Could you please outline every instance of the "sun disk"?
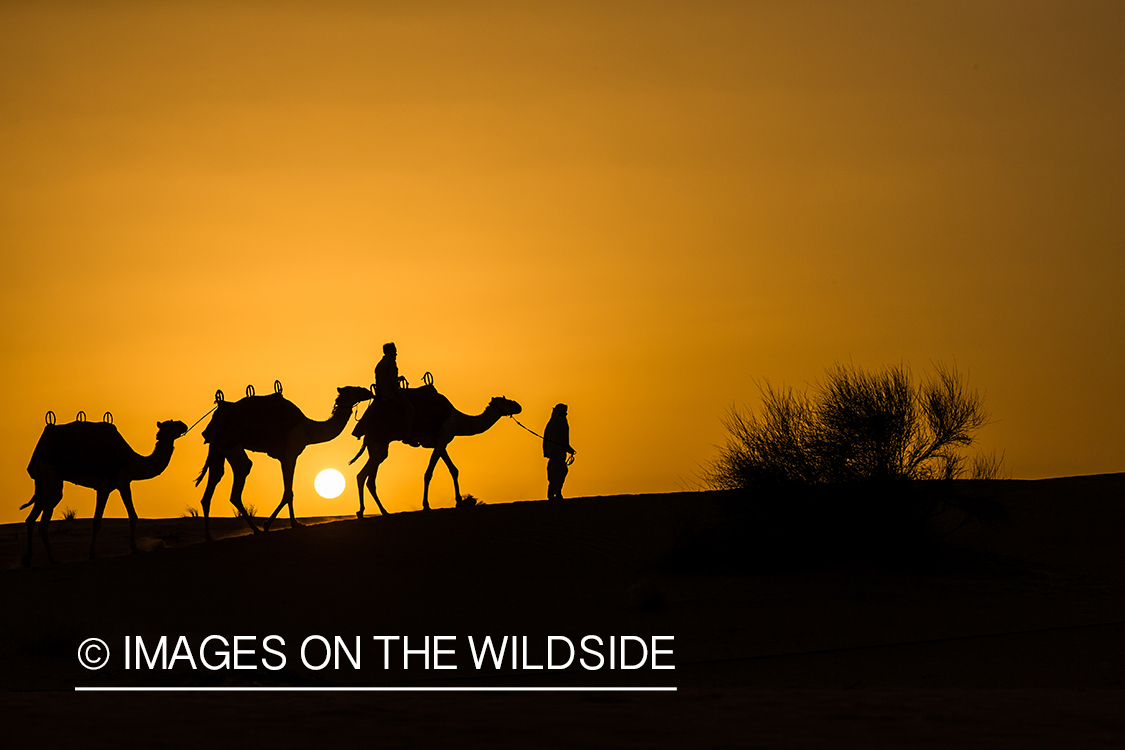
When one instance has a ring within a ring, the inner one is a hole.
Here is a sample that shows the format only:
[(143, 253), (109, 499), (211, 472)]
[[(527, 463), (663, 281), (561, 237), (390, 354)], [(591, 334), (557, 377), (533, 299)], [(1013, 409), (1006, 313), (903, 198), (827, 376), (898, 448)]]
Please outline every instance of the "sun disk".
[(341, 495), (345, 487), (345, 479), (339, 471), (330, 468), (322, 471), (317, 475), (314, 481), (314, 486), (317, 493), (322, 497), (328, 499), (332, 499)]

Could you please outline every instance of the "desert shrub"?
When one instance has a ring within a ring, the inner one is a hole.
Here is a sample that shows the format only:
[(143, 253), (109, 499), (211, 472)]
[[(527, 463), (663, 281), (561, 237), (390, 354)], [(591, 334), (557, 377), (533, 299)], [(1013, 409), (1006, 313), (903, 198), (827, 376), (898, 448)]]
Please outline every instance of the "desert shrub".
[(912, 481), (999, 477), (1003, 461), (993, 455), (968, 456), (978, 432), (989, 420), (981, 397), (955, 369), (937, 365), (933, 374), (917, 382), (905, 364), (872, 372), (839, 364), (827, 370), (823, 379), (802, 392), (763, 384), (761, 409), (731, 409), (724, 420), (729, 438), (700, 476), (706, 486), (725, 491), (718, 501), (724, 513), (722, 525), (682, 546), (680, 564), (748, 567), (755, 570), (789, 569), (821, 565), (856, 564), (920, 570), (943, 564), (953, 532), (968, 522), (1005, 523), (1005, 509), (968, 486), (945, 481)]
[[(256, 505), (244, 502), (244, 507), (248, 515), (252, 518), (256, 518), (258, 516)], [(242, 517), (237, 507), (232, 504), (231, 509), (232, 516), (236, 518)]]
[(196, 518), (201, 515), (200, 510), (190, 505), (187, 505), (183, 513), (182, 512), (180, 518)]
[(978, 391), (970, 389), (955, 369), (937, 365), (934, 374), (916, 383), (905, 364), (873, 372), (838, 364), (827, 371), (824, 380), (805, 392), (775, 388), (767, 382), (762, 388), (763, 405), (760, 413), (732, 408), (724, 420), (729, 436), (718, 457), (704, 469), (703, 482), (716, 489), (743, 489), (782, 485), (819, 485), (906, 479), (996, 478), (1003, 462), (992, 455), (967, 458), (963, 452), (974, 445), (976, 434), (989, 420)]
[(74, 520), (76, 517), (76, 511), (68, 506), (64, 511), (62, 515), (63, 520), (68, 521)]

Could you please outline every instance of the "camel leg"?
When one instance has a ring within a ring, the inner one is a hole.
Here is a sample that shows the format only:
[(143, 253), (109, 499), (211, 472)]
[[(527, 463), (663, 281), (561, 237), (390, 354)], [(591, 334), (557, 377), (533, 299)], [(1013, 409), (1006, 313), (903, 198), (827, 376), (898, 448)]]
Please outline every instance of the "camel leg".
[(29, 567), (31, 562), (33, 547), (34, 526), (37, 519), (43, 512), (43, 507), (34, 496), (32, 502), (33, 507), (26, 520), (27, 538), (27, 549), (25, 554), (21, 559), (21, 564), (25, 567)]
[(295, 471), (296, 457), (280, 460), (282, 471), (283, 483), (284, 487), (282, 500), (263, 527), (268, 530), (283, 507), (288, 505), (291, 525), (291, 529), (304, 526), (296, 520), (293, 505), (293, 483)]
[(440, 453), (444, 451), (444, 447), (438, 447), (433, 450), (426, 470), (424, 476), (423, 510), (430, 510), (430, 506), (428, 502), (428, 489), (437, 462), (440, 456)]
[(224, 474), (225, 468), (225, 460), (220, 456), (217, 461), (209, 462), (208, 469), (208, 479), (204, 494), (201, 500), (201, 504), (203, 512), (205, 531), (205, 538), (208, 543), (213, 541), (209, 531), (209, 512), (213, 495), (217, 486)]
[(357, 476), (357, 484), (359, 484), (360, 502), (360, 511), (356, 514), (362, 519), (363, 507), (363, 485), (366, 484), (382, 515), (388, 515), (377, 494), (376, 485), (377, 471), (382, 462), (388, 457), (389, 445), (384, 444), (373, 450), (369, 450), (369, 461)]
[(21, 560), (24, 567), (30, 566), (32, 554), (34, 525), (36, 520), (42, 515), (47, 519), (40, 524), (40, 533), (46, 548), (48, 559), (51, 564), (55, 563), (50, 546), (48, 536), (48, 524), (51, 512), (56, 505), (61, 501), (63, 492), (63, 480), (47, 471), (47, 476), (40, 475), (35, 481), (35, 489), (31, 503), (32, 508), (26, 520), (28, 543), (27, 552)]
[(371, 461), (370, 458), (356, 475), (356, 480), (359, 498), (359, 509), (356, 514), (359, 519), (363, 519), (365, 510), (364, 497), (364, 488), (369, 476), (369, 469)]
[(460, 505), (462, 501), (462, 497), (459, 490), (458, 479), (459, 471), (452, 462), (449, 456), (446, 448), (441, 448), (441, 457), (448, 469), (451, 475), (455, 491), (456, 505)]
[(45, 506), (39, 525), (39, 532), (45, 548), (49, 563), (53, 565), (57, 562), (53, 555), (49, 540), (49, 533), (48, 533), (50, 521), (53, 514), (54, 505)]
[(96, 540), (100, 528), (103, 515), (111, 490), (98, 489), (96, 496), (96, 503), (89, 556), (91, 560), (96, 558), (95, 548)]
[(246, 479), (252, 467), (252, 462), (244, 450), (239, 450), (227, 455), (227, 459), (231, 466), (233, 478), (232, 483), (232, 491), (230, 501), (239, 512), (240, 516), (247, 522), (254, 533), (260, 533), (260, 531), (245, 508), (242, 499), (242, 495)]
[(125, 483), (119, 488), (119, 492), (128, 514), (130, 522), (130, 539), (129, 541), (131, 553), (136, 554), (138, 550), (135, 539), (135, 533), (138, 520), (138, 516), (135, 510), (131, 493), (131, 484)]

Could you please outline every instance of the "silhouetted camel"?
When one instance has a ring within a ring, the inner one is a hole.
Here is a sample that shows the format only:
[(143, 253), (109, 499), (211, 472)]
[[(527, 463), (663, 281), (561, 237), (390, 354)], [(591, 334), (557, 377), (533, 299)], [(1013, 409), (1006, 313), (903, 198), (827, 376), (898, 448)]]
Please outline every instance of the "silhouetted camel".
[[(457, 505), (463, 504), (458, 482), (458, 472), (447, 452), (447, 447), (454, 437), (480, 434), (492, 427), (501, 417), (519, 414), (522, 410), (520, 404), (502, 397), (494, 397), (481, 414), (475, 416), (467, 415), (455, 409), (449, 401), (435, 390), (432, 385), (402, 392), (412, 401), (415, 408), (413, 433), (415, 439), (422, 447), (434, 449), (424, 476), (423, 509), (429, 510), (428, 487), (438, 458), (443, 460), (452, 475)], [(357, 461), (366, 449), (369, 453), (369, 460), (357, 475), (360, 506), (357, 517), (364, 518), (364, 485), (366, 484), (381, 513), (386, 514), (376, 492), (376, 476), (379, 465), (387, 458), (390, 442), (404, 440), (404, 417), (393, 403), (376, 400), (368, 409), (352, 434), (363, 439), (363, 446), (350, 463)]]
[(297, 458), (308, 445), (326, 442), (338, 436), (347, 424), (353, 407), (361, 401), (371, 399), (372, 395), (368, 389), (354, 386), (346, 386), (339, 389), (330, 418), (322, 422), (309, 419), (279, 392), (264, 396), (248, 396), (235, 402), (219, 401), (216, 411), (202, 435), (210, 446), (204, 467), (196, 481), (196, 486), (210, 473), (201, 504), (203, 509), (206, 539), (212, 541), (209, 531), (209, 509), (214, 490), (224, 474), (224, 462), (229, 462), (233, 472), (232, 503), (256, 534), (259, 530), (243, 506), (241, 497), (246, 478), (253, 466), (246, 451), (262, 452), (278, 460), (281, 465), (284, 487), (282, 500), (264, 525), (264, 531), (268, 529), (282, 508), (288, 504), (292, 527), (302, 526), (295, 519), (293, 504), (293, 479)]
[(34, 498), (20, 508), (34, 505), (27, 519), (28, 548), (21, 561), (25, 567), (30, 565), (32, 550), (32, 537), (35, 520), (41, 513), (40, 532), (50, 563), (54, 562), (48, 536), (48, 526), (54, 509), (62, 498), (64, 481), (94, 489), (97, 494), (89, 556), (95, 558), (95, 543), (108, 497), (115, 489), (119, 492), (130, 518), (130, 550), (136, 553), (135, 532), (138, 517), (133, 504), (130, 482), (158, 477), (167, 467), (174, 449), (174, 441), (186, 433), (187, 425), (179, 421), (157, 422), (158, 429), (154, 451), (148, 456), (139, 455), (130, 447), (112, 423), (77, 421), (61, 425), (47, 424), (39, 440), (27, 469), (35, 483)]

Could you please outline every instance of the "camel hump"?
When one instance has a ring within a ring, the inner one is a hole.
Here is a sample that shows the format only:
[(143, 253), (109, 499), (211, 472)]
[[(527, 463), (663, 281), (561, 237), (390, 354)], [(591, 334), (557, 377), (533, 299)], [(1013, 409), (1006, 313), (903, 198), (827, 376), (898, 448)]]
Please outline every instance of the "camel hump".
[(34, 479), (38, 474), (38, 467), (47, 463), (65, 475), (88, 473), (119, 464), (123, 466), (135, 454), (113, 423), (76, 421), (64, 424), (46, 426), (37, 444), (28, 467), (28, 472)]
[(439, 430), (454, 409), (451, 402), (431, 385), (426, 385), (406, 392), (415, 410), (414, 419), (414, 436), (423, 442)]
[[(437, 430), (454, 410), (452, 403), (435, 389), (432, 384), (401, 391), (414, 407), (414, 430), (416, 435), (426, 435)], [(366, 410), (352, 432), (353, 436), (361, 438), (376, 424), (389, 422), (393, 423), (401, 419), (402, 406), (376, 398)]]
[(415, 409), (415, 419), (439, 419), (443, 421), (453, 411), (453, 405), (446, 397), (441, 394), (431, 384), (416, 388), (407, 390), (406, 394)]
[(63, 440), (77, 444), (105, 444), (109, 445), (124, 444), (125, 441), (114, 424), (110, 422), (99, 422), (76, 421), (68, 423), (49, 427), (55, 441)]
[(306, 418), (298, 407), (278, 392), (259, 396), (247, 396), (234, 402), (220, 401), (212, 418), (202, 433), (205, 442), (214, 442), (218, 436), (223, 436), (225, 442), (239, 442), (239, 437), (227, 434), (232, 431), (238, 432), (250, 427), (259, 431), (285, 431)]

